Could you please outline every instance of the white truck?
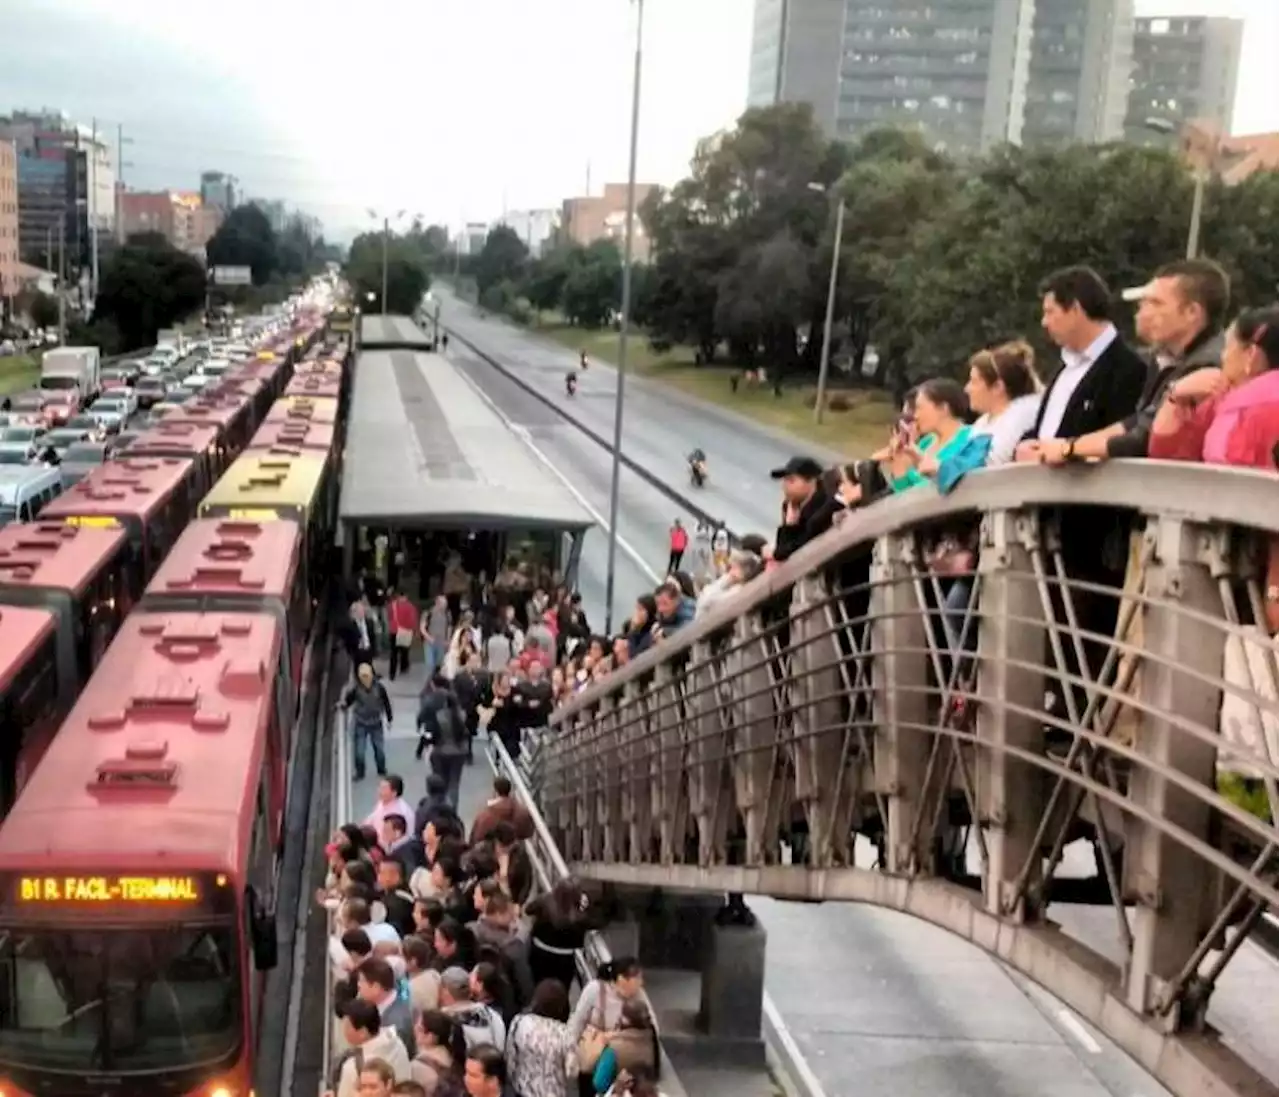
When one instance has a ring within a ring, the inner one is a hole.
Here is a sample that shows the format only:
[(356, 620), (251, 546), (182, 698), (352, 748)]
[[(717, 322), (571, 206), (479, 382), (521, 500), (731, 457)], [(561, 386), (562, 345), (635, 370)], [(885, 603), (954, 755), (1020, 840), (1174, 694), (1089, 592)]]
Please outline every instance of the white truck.
[(186, 349), (184, 334), (181, 329), (175, 328), (171, 329), (161, 329), (157, 332), (156, 343), (157, 348), (162, 347), (172, 347), (180, 356), (184, 354)]
[(39, 386), (43, 391), (73, 389), (78, 389), (82, 403), (91, 400), (99, 393), (101, 385), (101, 363), (99, 347), (61, 347), (43, 353)]

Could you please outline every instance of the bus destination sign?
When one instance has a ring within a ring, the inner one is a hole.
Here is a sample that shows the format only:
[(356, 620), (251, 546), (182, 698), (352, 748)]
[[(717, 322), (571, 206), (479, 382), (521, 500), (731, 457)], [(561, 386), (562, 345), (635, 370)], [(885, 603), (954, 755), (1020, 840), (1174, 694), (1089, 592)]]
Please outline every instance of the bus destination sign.
[(90, 875), (17, 876), (13, 897), (18, 905), (118, 905), (143, 904), (188, 905), (202, 901), (202, 881), (192, 876)]

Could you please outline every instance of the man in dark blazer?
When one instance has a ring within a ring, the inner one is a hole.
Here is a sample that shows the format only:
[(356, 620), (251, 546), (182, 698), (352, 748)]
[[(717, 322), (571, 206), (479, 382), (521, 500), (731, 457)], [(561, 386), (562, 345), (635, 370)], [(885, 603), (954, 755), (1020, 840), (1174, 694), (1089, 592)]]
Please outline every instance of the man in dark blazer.
[(1042, 398), (1034, 426), (1017, 452), (1018, 461), (1040, 461), (1043, 441), (1076, 438), (1121, 421), (1135, 411), (1147, 380), (1148, 364), (1121, 339), (1111, 320), (1111, 293), (1103, 279), (1089, 267), (1072, 267), (1053, 273), (1042, 285), (1042, 327), (1053, 342), (1062, 349), (1062, 364), (1049, 383)]
[[(1033, 428), (1018, 448), (1018, 462), (1044, 462), (1047, 448), (1062, 449), (1055, 439), (1075, 439), (1123, 421), (1136, 411), (1148, 378), (1149, 366), (1121, 337), (1110, 320), (1112, 296), (1104, 280), (1089, 267), (1070, 267), (1054, 273), (1042, 284), (1042, 327), (1061, 351), (1063, 364), (1046, 386)], [(1131, 516), (1100, 507), (1063, 508), (1058, 516), (1063, 564), (1078, 625), (1083, 630), (1109, 637), (1116, 631), (1119, 598), (1081, 589), (1073, 584), (1086, 583), (1121, 591), (1127, 562)], [(1084, 641), (1086, 668), (1078, 668), (1074, 644), (1064, 634), (1062, 644), (1068, 672), (1096, 680), (1101, 671), (1108, 645), (1098, 640)], [(1068, 621), (1059, 591), (1052, 592), (1058, 625), (1065, 627)], [(1084, 690), (1074, 690), (1078, 716), (1085, 708)], [(1065, 704), (1058, 704), (1054, 715), (1066, 720)]]

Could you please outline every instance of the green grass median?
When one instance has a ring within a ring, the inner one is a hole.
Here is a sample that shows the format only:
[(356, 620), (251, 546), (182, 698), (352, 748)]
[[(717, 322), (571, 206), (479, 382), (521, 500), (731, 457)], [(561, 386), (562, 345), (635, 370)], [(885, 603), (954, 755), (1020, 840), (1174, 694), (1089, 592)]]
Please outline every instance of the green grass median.
[(15, 356), (0, 357), (0, 393), (5, 395), (34, 387), (39, 379), (39, 357), (34, 355), (19, 355)]

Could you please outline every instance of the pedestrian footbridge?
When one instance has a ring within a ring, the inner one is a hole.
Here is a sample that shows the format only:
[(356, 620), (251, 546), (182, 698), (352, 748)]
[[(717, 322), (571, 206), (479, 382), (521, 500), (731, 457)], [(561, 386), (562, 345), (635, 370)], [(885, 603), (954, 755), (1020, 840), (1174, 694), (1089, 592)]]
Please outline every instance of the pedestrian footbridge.
[(1276, 1094), (1276, 1048), (1243, 1050), (1231, 1031), (1232, 1010), (1215, 1010), (1215, 993), (1250, 949), (1251, 975), (1242, 1008), (1275, 1009), (1275, 968), (1254, 943), (1277, 910), (1277, 661), (1267, 620), (1278, 520), (1275, 474), (1151, 461), (1063, 469), (1017, 468), (977, 473), (947, 497), (923, 489), (869, 506), (720, 607), (564, 707), (526, 764), (529, 781), (556, 844), (573, 871), (632, 893), (723, 893), (732, 897), (717, 923), (751, 923), (739, 895), (870, 903), (911, 914), (969, 940), (1041, 985), (1118, 1044), (1178, 1097)]

